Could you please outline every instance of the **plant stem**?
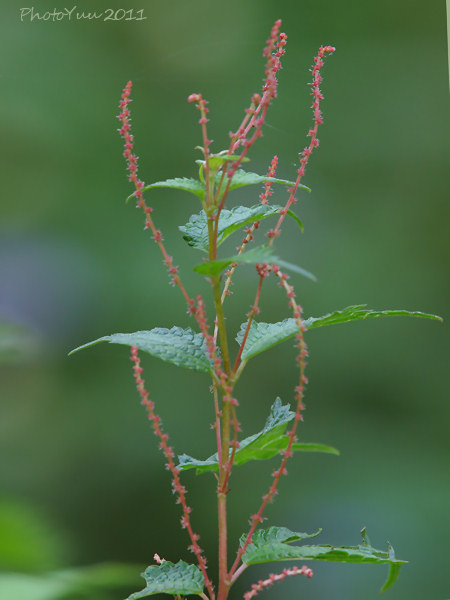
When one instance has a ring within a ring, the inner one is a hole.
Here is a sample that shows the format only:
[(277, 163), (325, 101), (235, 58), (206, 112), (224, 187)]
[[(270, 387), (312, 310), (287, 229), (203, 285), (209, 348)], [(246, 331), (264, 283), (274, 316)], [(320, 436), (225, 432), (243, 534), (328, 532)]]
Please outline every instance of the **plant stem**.
[(228, 587), (226, 580), (228, 568), (227, 567), (227, 517), (226, 492), (218, 491), (218, 511), (219, 533), (219, 584), (217, 600), (225, 600), (228, 592)]
[[(219, 587), (217, 600), (225, 600), (228, 594), (227, 576), (228, 572), (227, 559), (228, 548), (227, 543), (227, 493), (226, 484), (228, 480), (227, 475), (227, 470), (229, 458), (231, 422), (231, 396), (232, 384), (226, 389), (222, 389), (222, 423), (221, 448), (218, 446), (219, 464), (219, 478), (217, 490), (219, 543), (218, 548), (219, 574)], [(217, 326), (219, 333), (219, 339), (224, 369), (228, 383), (231, 376), (231, 368), (225, 322), (220, 289), (220, 280), (216, 277), (212, 276), (210, 280), (213, 292)], [(217, 234), (213, 220), (208, 219), (209, 259), (215, 261), (217, 244), (216, 245)]]
[[(227, 571), (227, 512), (226, 467), (229, 459), (230, 439), (231, 417), (230, 419), (231, 407), (230, 403), (227, 399), (228, 394), (224, 389), (223, 393), (222, 412), (222, 440), (220, 469), (217, 495), (218, 507), (219, 549), (219, 581), (218, 600), (226, 600), (228, 587), (226, 583)], [(213, 289), (220, 343), (223, 358), (224, 370), (229, 378), (231, 370), (225, 325), (225, 321), (222, 307), (219, 280), (213, 276), (211, 281)]]

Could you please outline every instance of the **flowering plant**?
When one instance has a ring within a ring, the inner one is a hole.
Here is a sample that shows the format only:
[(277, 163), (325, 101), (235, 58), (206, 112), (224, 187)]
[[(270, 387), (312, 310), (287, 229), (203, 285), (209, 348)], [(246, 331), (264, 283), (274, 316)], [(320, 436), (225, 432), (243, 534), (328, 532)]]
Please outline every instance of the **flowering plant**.
[[(321, 46), (312, 66), (313, 126), (308, 132), (309, 143), (301, 153), (295, 180), (289, 181), (275, 177), (279, 158), (273, 156), (265, 176), (242, 169), (254, 142), (261, 136), (269, 106), (277, 94), (278, 76), (288, 37), (280, 31), (281, 21), (276, 21), (264, 50), (266, 65), (262, 91), (253, 95), (240, 125), (231, 135), (228, 149), (213, 153), (207, 129), (209, 111), (206, 100), (198, 92), (187, 97), (200, 113), (202, 140), (199, 178), (175, 178), (146, 185), (138, 176), (138, 160), (135, 154), (129, 108), (132, 83), (128, 82), (121, 96), (119, 117), (129, 178), (135, 189), (131, 196), (144, 214), (145, 225), (162, 254), (171, 282), (182, 293), (196, 329), (176, 327), (105, 336), (75, 350), (104, 341), (131, 346), (131, 359), (138, 393), (165, 456), (172, 479), (172, 487), (182, 511), (181, 524), (188, 533), (197, 564), (173, 563), (154, 555), (155, 563), (144, 570), (145, 589), (130, 596), (131, 600), (164, 592), (178, 599), (195, 594), (206, 600), (226, 600), (234, 583), (251, 565), (289, 560), (314, 560), (354, 563), (389, 564), (389, 573), (383, 591), (393, 584), (404, 561), (397, 559), (391, 546), (384, 552), (371, 547), (365, 528), (360, 545), (339, 547), (310, 543), (321, 532), (303, 533), (280, 527), (261, 528), (267, 504), (274, 500), (281, 477), (287, 474), (286, 465), (295, 452), (321, 452), (338, 454), (331, 446), (297, 441), (298, 427), (303, 418), (307, 351), (305, 333), (317, 327), (383, 316), (403, 315), (439, 319), (436, 315), (400, 310), (369, 311), (364, 305), (356, 305), (319, 317), (305, 318), (287, 271), (314, 279), (311, 273), (276, 256), (273, 248), (287, 216), (303, 228), (301, 220), (292, 210), (297, 194), (309, 189), (301, 183), (312, 151), (319, 146), (318, 129), (323, 120), (320, 106), (323, 96), (320, 88), (324, 58), (336, 50), (331, 46)], [(178, 366), (205, 373), (211, 378), (216, 448), (209, 458), (202, 460), (183, 454), (176, 458), (144, 382), (139, 350)], [(238, 402), (234, 389), (249, 360), (273, 346), (291, 338), (295, 339), (298, 382), (294, 391), (294, 408), (277, 398), (272, 406), (264, 428), (255, 434), (240, 440), (241, 425), (238, 419)], [(207, 258), (193, 269), (209, 281), (214, 306), (213, 329), (208, 322), (206, 304), (202, 296), (189, 293), (154, 221), (153, 210), (143, 197), (147, 190), (162, 187), (186, 191), (195, 196), (202, 208), (180, 230), (189, 246), (206, 254)], [(229, 562), (230, 543), (227, 524), (227, 501), (233, 468), (253, 460), (265, 460), (280, 456), (279, 466), (272, 472), (270, 485), (258, 508), (250, 518), (249, 530), (236, 542), (234, 560)], [(192, 521), (181, 474), (193, 468), (199, 474), (209, 472), (215, 474), (218, 515), (218, 581), (214, 583), (207, 572), (207, 562)], [(256, 289), (253, 303), (236, 337), (238, 348), (234, 358), (229, 344), (230, 333), (226, 325), (225, 305), (235, 269), (243, 265), (253, 265), (256, 272)], [(274, 323), (256, 321), (264, 282), (274, 276), (284, 292), (293, 317)], [(295, 575), (313, 576), (312, 568), (293, 566), (256, 583), (243, 596), (248, 600), (276, 582)], [(256, 204), (226, 209), (227, 196), (235, 189), (262, 183), (263, 189)], [(219, 256), (218, 249), (225, 239), (243, 227), (245, 232), (236, 254), (226, 257)], [(266, 242), (248, 250), (263, 219), (276, 218), (275, 225), (266, 234)], [(269, 204), (275, 184), (287, 187), (287, 199), (284, 206)]]

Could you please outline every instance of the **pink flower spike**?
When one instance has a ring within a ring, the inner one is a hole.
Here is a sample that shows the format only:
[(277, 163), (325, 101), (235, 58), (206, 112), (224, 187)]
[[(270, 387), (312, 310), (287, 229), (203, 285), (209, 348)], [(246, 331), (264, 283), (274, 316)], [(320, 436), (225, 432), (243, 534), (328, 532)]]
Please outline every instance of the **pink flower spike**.
[[(177, 504), (181, 504), (182, 512), (181, 523), (183, 528), (187, 530), (192, 543), (192, 547), (205, 580), (205, 585), (213, 598), (213, 588), (212, 583), (208, 577), (206, 569), (206, 560), (203, 555), (203, 551), (199, 546), (197, 542), (199, 538), (198, 534), (194, 532), (191, 525), (190, 516), (192, 510), (186, 501), (186, 488), (181, 484), (179, 476), (180, 471), (176, 466), (173, 459), (175, 455), (174, 451), (168, 444), (168, 435), (163, 432), (161, 428), (161, 418), (154, 411), (154, 403), (148, 399), (148, 393), (145, 388), (145, 383), (141, 376), (142, 370), (137, 346), (131, 346), (131, 358), (133, 364), (133, 368), (136, 385), (141, 401), (147, 412), (148, 418), (152, 424), (155, 435), (159, 438), (160, 442), (159, 446), (167, 460), (166, 466), (168, 471), (170, 471), (172, 476), (172, 487), (173, 491), (177, 496)], [(156, 553), (153, 558), (160, 564), (164, 561)]]
[[(311, 84), (312, 89), (311, 94), (314, 99), (311, 107), (313, 110), (313, 118), (314, 126), (308, 130), (307, 137), (311, 137), (309, 146), (304, 149), (300, 154), (300, 166), (297, 172), (297, 178), (294, 186), (288, 190), (290, 195), (285, 206), (286, 212), (295, 201), (295, 193), (305, 172), (306, 166), (314, 148), (318, 147), (319, 143), (317, 136), (318, 126), (323, 123), (323, 118), (320, 109), (320, 101), (324, 99), (319, 87), (322, 80), (320, 70), (324, 63), (323, 59), (324, 55), (334, 52), (334, 47), (330, 46), (321, 46), (317, 55), (314, 59), (314, 65), (311, 71), (313, 75), (313, 80)], [(276, 235), (278, 235), (286, 213), (281, 214), (275, 227), (269, 234), (269, 244), (271, 245)]]
[(309, 578), (313, 577), (313, 572), (311, 568), (303, 566), (300, 569), (296, 566), (289, 568), (285, 568), (280, 574), (271, 574), (264, 580), (260, 580), (251, 586), (251, 589), (244, 594), (244, 600), (250, 600), (259, 594), (258, 593), (264, 589), (269, 587), (275, 583), (281, 581), (287, 577), (292, 576), (303, 575)]

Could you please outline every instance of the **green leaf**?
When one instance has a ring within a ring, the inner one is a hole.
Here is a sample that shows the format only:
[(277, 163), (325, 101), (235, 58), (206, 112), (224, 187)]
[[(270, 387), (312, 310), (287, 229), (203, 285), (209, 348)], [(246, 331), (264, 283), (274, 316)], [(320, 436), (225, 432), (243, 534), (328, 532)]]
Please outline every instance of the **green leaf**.
[[(144, 191), (154, 188), (168, 188), (182, 190), (192, 193), (202, 199), (204, 198), (205, 192), (205, 185), (200, 181), (193, 178), (174, 178), (169, 180), (155, 182), (144, 187), (143, 190)], [(136, 197), (134, 192), (127, 198), (127, 202), (131, 199)]]
[(131, 594), (127, 600), (135, 600), (156, 594), (185, 595), (198, 595), (202, 594), (204, 587), (204, 576), (198, 567), (194, 565), (190, 565), (181, 560), (175, 564), (168, 561), (164, 561), (159, 565), (153, 565), (148, 567), (142, 575), (147, 584), (146, 588), (139, 592)]
[[(209, 160), (209, 165), (211, 170), (215, 171), (226, 162), (237, 161), (241, 157), (238, 155), (231, 155), (227, 154), (228, 150), (224, 150), (217, 153), (210, 155)], [(198, 159), (194, 162), (204, 167), (205, 163), (205, 159)], [(242, 158), (242, 162), (249, 162), (250, 159), (247, 157)], [(199, 146), (195, 148), (203, 151), (203, 148)]]
[[(229, 155), (227, 150), (223, 150), (218, 153), (210, 155), (208, 160), (210, 181), (214, 178), (215, 183), (217, 183), (221, 180), (222, 173), (218, 173), (219, 170), (225, 162), (236, 161), (241, 157), (238, 155)], [(199, 175), (202, 181), (205, 183), (205, 177), (204, 173), (206, 162), (205, 160), (200, 159), (195, 162), (200, 165), (199, 171)], [(243, 157), (242, 162), (248, 162), (250, 158), (246, 157)], [(196, 148), (201, 150), (204, 154), (204, 148), (198, 145)]]
[(204, 275), (217, 276), (231, 264), (241, 264), (245, 263), (250, 264), (266, 263), (273, 264), (277, 264), (286, 268), (294, 271), (314, 280), (315, 276), (298, 266), (287, 263), (281, 260), (274, 254), (272, 249), (266, 245), (262, 245), (252, 249), (242, 254), (223, 259), (203, 263), (194, 267), (194, 271)]
[(299, 274), (315, 282), (318, 280), (312, 273), (301, 267), (285, 261), (281, 259), (277, 259), (276, 264), (281, 267), (288, 270)]
[(335, 448), (324, 444), (316, 443), (310, 443), (296, 442), (291, 447), (292, 451), (313, 452), (323, 453), (336, 455), (340, 455), (340, 451)]
[(311, 317), (303, 321), (308, 330), (327, 325), (337, 324), (347, 322), (387, 316), (401, 316), (418, 317), (442, 321), (443, 319), (439, 316), (418, 311), (396, 310), (383, 310), (379, 311), (370, 309), (365, 309), (366, 305), (362, 304), (348, 307), (340, 311), (335, 311), (326, 315), (317, 318)]
[[(247, 360), (268, 349), (292, 337), (297, 334), (299, 330), (295, 319), (291, 318), (287, 318), (280, 322), (274, 323), (269, 323), (253, 321), (251, 325), (242, 355), (242, 360)], [(247, 326), (247, 322), (241, 324), (240, 330), (236, 336), (236, 340), (241, 346)]]
[[(244, 361), (292, 337), (298, 333), (298, 328), (295, 319), (289, 318), (276, 323), (252, 322), (251, 326), (242, 355)], [(419, 317), (437, 320), (443, 320), (438, 316), (417, 311), (413, 312), (404, 310), (390, 310), (378, 311), (366, 309), (364, 305), (355, 305), (317, 318), (311, 317), (303, 321), (307, 330), (323, 326), (384, 316), (406, 316)], [(247, 324), (243, 322), (235, 340), (241, 345)]]
[[(400, 568), (406, 561), (396, 559), (392, 548), (389, 544), (388, 553), (371, 548), (363, 534), (363, 543), (358, 546), (346, 546), (338, 547), (327, 545), (314, 545), (292, 546), (288, 543), (295, 540), (288, 538), (283, 540), (283, 533), (276, 534), (278, 528), (271, 528), (267, 530), (263, 530), (257, 536), (258, 529), (253, 537), (252, 542), (247, 548), (242, 558), (243, 562), (248, 565), (287, 560), (315, 560), (335, 562), (352, 563), (389, 564), (390, 568), (388, 578), (381, 591), (388, 589), (396, 581)], [(242, 536), (241, 540), (246, 538)]]
[(242, 254), (219, 260), (202, 263), (194, 268), (194, 271), (204, 275), (217, 276), (230, 265), (234, 263), (240, 264), (245, 263), (249, 264), (268, 263), (274, 263), (277, 259), (272, 249), (264, 245), (252, 249)]
[[(235, 207), (230, 210), (223, 209), (219, 217), (217, 244), (218, 246), (234, 232), (246, 225), (280, 213), (283, 208), (280, 206), (270, 206), (267, 204), (259, 204), (251, 207), (239, 206)], [(208, 222), (206, 214), (203, 210), (199, 213), (191, 216), (187, 224), (178, 228), (184, 233), (183, 238), (189, 245), (197, 249), (207, 252), (209, 248), (208, 231)], [(288, 211), (288, 215), (296, 220), (301, 228), (303, 227), (300, 220), (292, 211)]]
[(320, 560), (334, 562), (387, 564), (393, 563), (400, 564), (407, 562), (389, 558), (388, 552), (382, 552), (363, 545), (357, 546), (348, 546), (336, 547), (329, 545), (318, 545), (290, 546), (285, 543), (277, 542), (272, 542), (261, 545), (250, 544), (243, 556), (243, 561), (247, 564), (257, 564), (262, 563), (296, 559), (303, 560)]
[(393, 585), (397, 579), (399, 575), (401, 566), (402, 566), (403, 562), (397, 562), (391, 564), (388, 572), (388, 576), (383, 586), (379, 592), (383, 593)]
[[(295, 182), (283, 179), (261, 175), (252, 172), (248, 172), (239, 168), (234, 174), (229, 189), (229, 191), (245, 186), (266, 183), (270, 182), (285, 185), (294, 186)], [(312, 191), (306, 186), (300, 184), (299, 187), (308, 191)], [(220, 181), (221, 173), (216, 176), (216, 182)]]
[[(265, 530), (257, 529), (252, 536), (252, 546), (257, 547), (264, 546), (273, 542), (280, 543), (288, 543), (304, 539), (316, 537), (321, 533), (321, 529), (311, 534), (295, 532), (285, 527), (277, 527), (273, 526)], [(242, 548), (247, 538), (247, 534), (243, 534), (238, 542)]]
[[(289, 404), (283, 405), (278, 397), (271, 408), (270, 414), (267, 419), (263, 430), (242, 440), (234, 455), (234, 465), (241, 465), (253, 460), (262, 460), (269, 459), (277, 455), (288, 446), (289, 440), (288, 436), (284, 433), (289, 422), (293, 420), (295, 413), (291, 411)], [(185, 454), (179, 456), (179, 463), (178, 467), (181, 471), (196, 468), (196, 474), (208, 472), (219, 472), (217, 453), (202, 462)], [(339, 454), (337, 450), (331, 447), (320, 444), (295, 442), (291, 447), (292, 451), (321, 452)]]
[(140, 331), (128, 334), (118, 333), (102, 337), (72, 350), (68, 355), (104, 341), (131, 346), (137, 346), (137, 348), (165, 361), (188, 369), (203, 372), (211, 372), (211, 364), (207, 355), (204, 337), (201, 333), (196, 334), (193, 330), (174, 327), (169, 330), (165, 328), (156, 328), (149, 331)]

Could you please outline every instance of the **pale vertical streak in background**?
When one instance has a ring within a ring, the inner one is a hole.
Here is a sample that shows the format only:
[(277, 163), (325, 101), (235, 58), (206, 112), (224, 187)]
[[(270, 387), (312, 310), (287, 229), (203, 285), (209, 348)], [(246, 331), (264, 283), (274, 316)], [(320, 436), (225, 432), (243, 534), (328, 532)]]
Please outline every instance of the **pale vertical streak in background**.
[(449, 88), (450, 86), (450, 41), (449, 43), (450, 37), (450, 0), (446, 0), (447, 26), (447, 39), (448, 57), (449, 77)]

